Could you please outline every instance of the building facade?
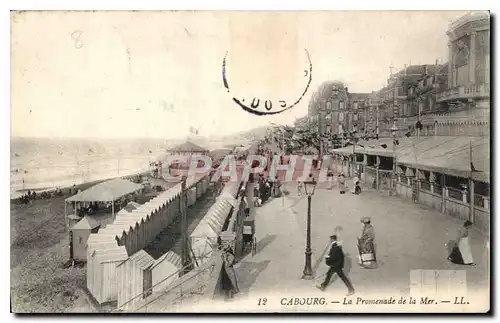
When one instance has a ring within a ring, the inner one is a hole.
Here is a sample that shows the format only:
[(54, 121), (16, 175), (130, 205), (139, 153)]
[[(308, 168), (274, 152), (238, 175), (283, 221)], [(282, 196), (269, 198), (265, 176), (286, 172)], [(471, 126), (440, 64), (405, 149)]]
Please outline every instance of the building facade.
[(436, 119), (438, 128), (442, 128), (438, 132), (450, 135), (464, 135), (481, 136), (489, 134), (490, 105), (490, 13), (477, 12), (466, 15), (451, 24), (447, 33), (449, 40), (448, 44), (449, 54), (447, 89), (436, 95), (436, 101), (440, 106), (442, 112)]
[[(490, 120), (490, 20), (488, 13), (471, 13), (453, 22), (447, 32), (449, 39), (449, 62), (442, 64), (410, 65), (390, 76), (384, 88), (367, 96), (364, 101), (365, 132), (368, 136), (378, 134), (375, 140), (366, 140), (353, 151), (347, 147), (333, 150), (339, 155), (336, 165), (345, 173), (352, 169), (357, 171), (366, 184), (378, 189), (385, 189), (400, 196), (429, 206), (464, 220), (470, 220), (486, 233), (489, 229), (490, 217), (490, 142), (489, 138)], [(344, 158), (353, 155), (357, 158)]]

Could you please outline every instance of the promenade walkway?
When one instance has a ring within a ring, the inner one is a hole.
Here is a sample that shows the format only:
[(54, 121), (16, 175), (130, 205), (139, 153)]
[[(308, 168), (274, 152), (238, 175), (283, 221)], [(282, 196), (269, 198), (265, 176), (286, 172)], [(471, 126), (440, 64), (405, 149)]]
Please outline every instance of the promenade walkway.
[[(473, 267), (455, 265), (448, 262), (445, 243), (455, 238), (457, 230), (463, 222), (420, 205), (406, 202), (397, 197), (381, 196), (377, 191), (367, 190), (361, 195), (346, 194), (341, 196), (337, 190), (318, 189), (312, 199), (312, 230), (313, 268), (328, 242), (328, 238), (337, 226), (341, 226), (340, 235), (346, 255), (346, 270), (356, 289), (356, 295), (389, 295), (397, 297), (409, 295), (410, 271), (421, 269), (466, 271), (468, 293), (481, 292), (487, 297), (489, 252), (486, 238), (473, 229), (470, 236), (471, 247), (477, 266)], [(237, 274), (239, 279), (241, 292), (234, 300), (236, 309), (239, 303), (255, 307), (259, 299), (280, 296), (264, 310), (292, 310), (275, 302), (283, 297), (313, 296), (341, 300), (347, 291), (341, 281), (334, 282), (324, 293), (315, 288), (315, 282), (301, 279), (305, 258), (307, 198), (295, 196), (295, 189), (290, 189), (293, 195), (280, 199), (271, 200), (262, 207), (256, 209), (256, 222), (257, 254), (243, 259), (237, 267)], [(375, 229), (379, 268), (374, 270), (362, 269), (357, 263), (356, 237), (360, 234), (362, 227), (359, 219), (363, 216), (370, 216)], [(344, 307), (339, 310), (346, 311), (350, 310)]]

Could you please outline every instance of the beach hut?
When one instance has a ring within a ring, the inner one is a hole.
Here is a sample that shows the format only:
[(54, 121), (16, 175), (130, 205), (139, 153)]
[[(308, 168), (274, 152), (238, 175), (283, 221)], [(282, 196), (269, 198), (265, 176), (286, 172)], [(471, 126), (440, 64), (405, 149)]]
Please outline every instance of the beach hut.
[(98, 249), (93, 251), (89, 259), (89, 266), (92, 266), (92, 271), (91, 275), (87, 274), (87, 286), (89, 290), (99, 304), (102, 304), (116, 301), (118, 293), (117, 279), (116, 278), (117, 274), (116, 269), (118, 264), (122, 262), (128, 258), (127, 252), (125, 247), (122, 246), (110, 249)]
[(218, 199), (211, 207), (190, 236), (191, 246), (194, 255), (199, 265), (200, 265), (207, 261), (207, 257), (216, 246), (217, 244), (217, 239), (222, 231), (227, 218), (233, 207), (232, 203), (226, 199)]
[(181, 257), (173, 251), (168, 251), (156, 260), (151, 267), (153, 288), (153, 293), (157, 293), (163, 291), (169, 287), (178, 277), (179, 272), (182, 268)]
[(66, 217), (67, 222), (66, 224), (68, 228), (71, 228), (77, 223), (81, 220), (82, 220), (82, 217), (80, 217), (74, 214), (71, 214)]
[(88, 239), (91, 233), (97, 233), (100, 227), (100, 225), (96, 220), (89, 216), (85, 216), (85, 217), (74, 225), (70, 230), (70, 259), (77, 261), (87, 261), (86, 251)]
[(127, 259), (117, 265), (118, 299), (118, 308), (125, 310), (132, 307), (137, 302), (144, 299), (152, 293), (152, 275), (151, 268), (155, 259), (143, 250), (139, 250)]

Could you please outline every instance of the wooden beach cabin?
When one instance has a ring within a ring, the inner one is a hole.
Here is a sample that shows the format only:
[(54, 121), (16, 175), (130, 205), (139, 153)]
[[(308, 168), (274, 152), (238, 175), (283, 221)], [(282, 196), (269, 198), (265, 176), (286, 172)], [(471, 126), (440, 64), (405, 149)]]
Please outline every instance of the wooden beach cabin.
[(155, 260), (148, 253), (141, 249), (117, 265), (116, 269), (117, 273), (118, 292), (117, 297), (117, 307), (123, 310), (126, 310), (133, 306), (136, 302), (140, 301), (152, 293), (152, 272), (150, 267), (154, 264)]
[[(76, 213), (76, 203), (98, 203), (102, 205), (99, 210), (90, 216), (88, 215), (82, 218), (87, 220), (80, 225), (81, 220), (69, 228), (70, 234), (70, 260), (79, 260), (84, 261), (87, 259), (77, 259), (74, 253), (77, 249), (79, 254), (81, 254), (79, 245), (85, 246), (87, 242), (88, 236), (93, 230), (101, 228), (113, 222), (115, 218), (115, 203), (126, 196), (141, 190), (143, 186), (121, 178), (117, 178), (97, 184), (84, 191), (78, 193), (70, 197), (65, 200), (65, 218), (68, 218), (67, 212), (67, 203), (74, 203), (75, 207), (75, 212), (69, 218), (73, 218)], [(110, 204), (110, 208), (106, 208), (105, 204)], [(71, 221), (67, 220), (67, 223), (74, 223), (75, 221)], [(86, 253), (83, 253), (84, 258), (86, 258)], [(79, 239), (82, 238), (81, 244)]]
[(77, 261), (86, 262), (87, 258), (86, 252), (88, 239), (91, 233), (95, 233), (99, 230), (100, 226), (99, 222), (90, 216), (86, 216), (74, 225), (70, 230), (70, 245), (72, 258), (70, 259)]

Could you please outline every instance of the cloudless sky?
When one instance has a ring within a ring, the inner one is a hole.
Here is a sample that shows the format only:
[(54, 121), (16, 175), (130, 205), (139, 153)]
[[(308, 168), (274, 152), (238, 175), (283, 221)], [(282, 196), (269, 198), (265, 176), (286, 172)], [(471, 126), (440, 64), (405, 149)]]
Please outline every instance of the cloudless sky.
[[(313, 91), (325, 80), (339, 80), (345, 82), (351, 92), (370, 92), (384, 87), (391, 65), (398, 71), (406, 64), (434, 64), (437, 58), (442, 63), (448, 61), (447, 32), (449, 23), (466, 13), (457, 11), (343, 12), (204, 12), (26, 12), (12, 15), (12, 103), (11, 112), (12, 135), (44, 137), (155, 137), (162, 138), (183, 137), (194, 126), (205, 136), (224, 135), (265, 125), (270, 122), (289, 123), (306, 114), (308, 101)], [(250, 115), (232, 102), (233, 95), (250, 103), (254, 97), (262, 99), (258, 110), (263, 110), (263, 101), (268, 99), (277, 104), (278, 100), (294, 101), (299, 97), (307, 82), (304, 72), (308, 65), (304, 49), (308, 50), (313, 66), (312, 86), (299, 104), (288, 112), (271, 117)], [(224, 88), (221, 77), (222, 60), (226, 52), (230, 94)]]

